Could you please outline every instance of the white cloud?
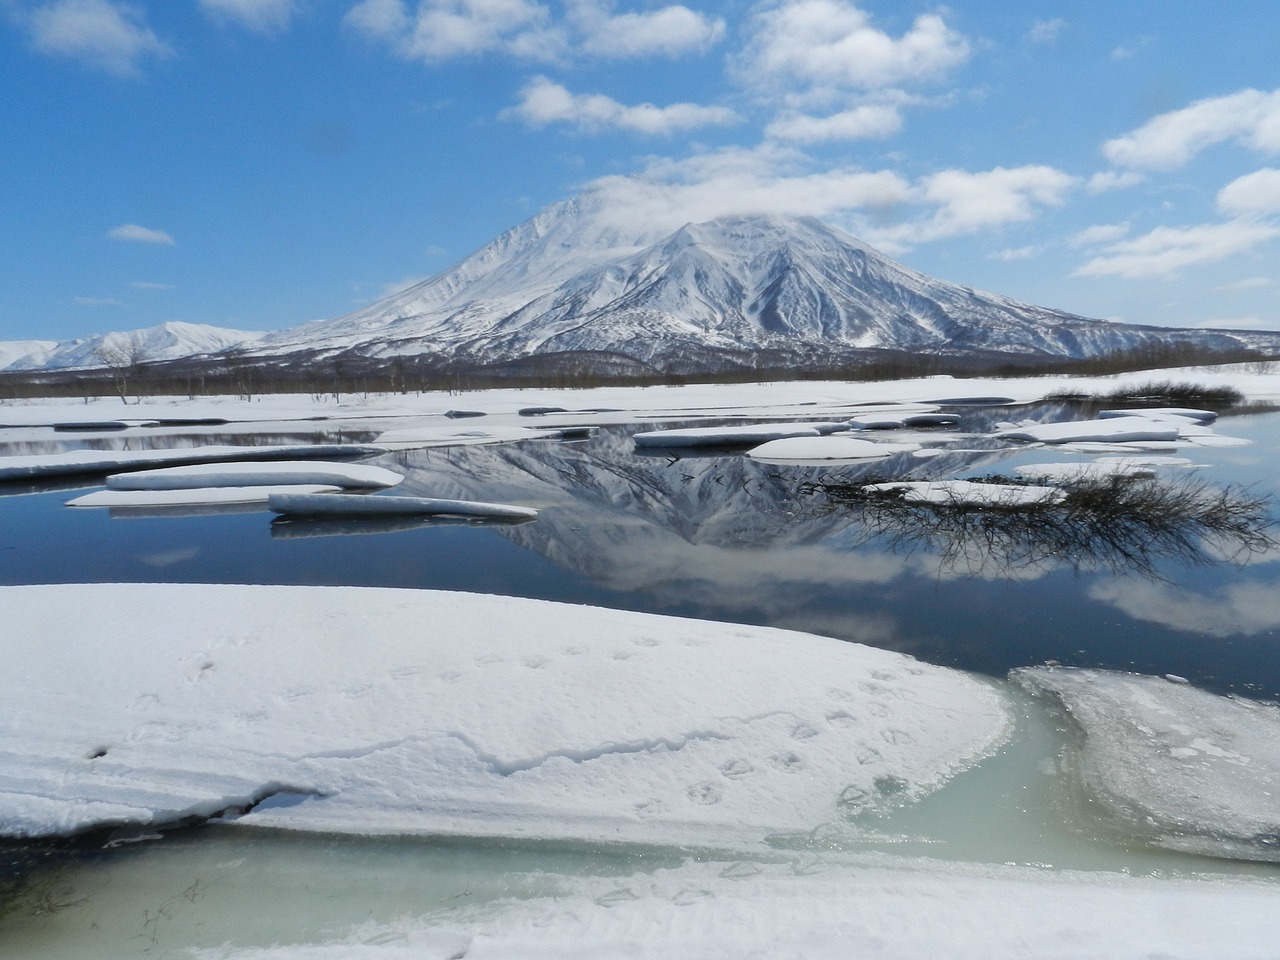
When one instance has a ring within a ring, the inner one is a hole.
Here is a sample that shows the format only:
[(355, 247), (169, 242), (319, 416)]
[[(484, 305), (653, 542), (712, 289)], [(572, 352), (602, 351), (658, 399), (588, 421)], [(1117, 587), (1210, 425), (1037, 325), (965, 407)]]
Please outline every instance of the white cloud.
[(1089, 593), (1092, 598), (1112, 605), (1132, 618), (1159, 624), (1177, 630), (1221, 638), (1236, 635), (1256, 635), (1273, 630), (1280, 625), (1280, 593), (1275, 582), (1253, 581), (1231, 585), (1212, 593), (1195, 593), (1163, 583), (1120, 582), (1112, 580), (1091, 587)]
[(815, 217), (837, 221), (855, 219), (858, 214), (883, 212), (909, 200), (912, 188), (900, 175), (891, 171), (866, 171), (850, 168), (815, 170), (803, 154), (775, 143), (750, 149), (730, 148), (681, 160), (654, 159), (640, 177), (609, 176), (589, 183), (587, 191), (624, 226), (644, 225), (674, 229), (687, 222), (700, 222), (724, 216), (754, 214)]
[(1078, 232), (1069, 241), (1070, 245), (1077, 247), (1094, 246), (1115, 242), (1129, 233), (1130, 229), (1130, 224), (1126, 222), (1111, 224), (1093, 225)]
[(739, 67), (746, 81), (767, 88), (789, 80), (820, 88), (874, 90), (935, 80), (967, 61), (971, 53), (970, 43), (960, 34), (949, 28), (939, 14), (919, 15), (908, 32), (897, 39), (871, 25), (870, 15), (846, 0), (785, 0), (781, 3), (756, 15), (753, 27), (754, 35)]
[(1140, 237), (1115, 243), (1075, 270), (1073, 275), (1098, 277), (1111, 276), (1126, 279), (1144, 279), (1168, 277), (1187, 267), (1220, 261), (1280, 236), (1280, 228), (1269, 224), (1240, 220), (1184, 228), (1160, 227)]
[(140, 242), (167, 245), (174, 245), (175, 241), (171, 235), (163, 231), (144, 227), (134, 224), (125, 224), (113, 229), (106, 234), (107, 238), (120, 241)]
[(903, 119), (897, 103), (864, 103), (822, 118), (798, 113), (784, 114), (768, 124), (765, 131), (766, 137), (800, 143), (810, 143), (837, 140), (872, 139), (889, 137), (901, 130)]
[(41, 53), (69, 58), (120, 76), (137, 74), (140, 61), (148, 57), (165, 58), (174, 56), (173, 50), (146, 25), (143, 12), (131, 5), (114, 3), (104, 0), (56, 0), (35, 7), (20, 17), (21, 22), (29, 29), (33, 45)]
[(1028, 33), (1028, 39), (1037, 43), (1050, 43), (1056, 40), (1066, 25), (1066, 21), (1061, 18), (1055, 18), (1035, 22)]
[(550, 8), (533, 0), (421, 0), (412, 11), (405, 0), (362, 0), (346, 13), (345, 24), (372, 39), (388, 43), (401, 57), (436, 62), (456, 57), (501, 53), (532, 61), (556, 62), (575, 57), (615, 59), (661, 55), (672, 56), (705, 49), (720, 40), (726, 27), (722, 19), (707, 17), (679, 4), (642, 12), (616, 14), (601, 0), (571, 0), (562, 18), (555, 17)]
[(918, 202), (936, 209), (927, 219), (904, 225), (897, 230), (899, 242), (915, 243), (974, 233), (1032, 219), (1036, 216), (1040, 207), (1064, 204), (1067, 193), (1078, 184), (1078, 179), (1048, 166), (1033, 165), (1014, 168), (997, 167), (990, 171), (976, 173), (955, 169), (947, 170), (921, 178), (917, 188)]
[(585, 131), (616, 129), (651, 135), (669, 135), (677, 131), (709, 126), (733, 124), (739, 120), (737, 114), (728, 108), (681, 103), (660, 107), (650, 104), (628, 106), (603, 95), (575, 94), (545, 77), (535, 77), (521, 90), (521, 103), (502, 112), (501, 119), (520, 119), (532, 126), (543, 127), (553, 123), (566, 123)]
[(282, 31), (288, 27), (296, 9), (296, 0), (199, 0), (201, 8), (209, 15), (219, 20), (236, 23), (249, 29), (263, 33)]
[(1113, 164), (1143, 169), (1173, 169), (1183, 165), (1204, 149), (1222, 142), (1231, 141), (1268, 154), (1280, 153), (1280, 90), (1268, 93), (1247, 89), (1229, 95), (1197, 101), (1182, 109), (1159, 115), (1127, 134), (1104, 143), (1103, 152)]
[(1234, 216), (1262, 216), (1280, 213), (1280, 169), (1264, 168), (1240, 177), (1223, 187), (1217, 197), (1217, 206), (1224, 213)]
[(1086, 191), (1094, 194), (1130, 187), (1142, 182), (1145, 178), (1140, 174), (1134, 171), (1101, 171), (1091, 176), (1085, 187)]
[(582, 35), (581, 49), (585, 54), (610, 59), (630, 58), (658, 55), (673, 57), (684, 53), (705, 50), (720, 40), (724, 36), (725, 22), (718, 18), (712, 19), (679, 4), (641, 13), (614, 14), (602, 4), (591, 0), (577, 0), (569, 6), (569, 20)]

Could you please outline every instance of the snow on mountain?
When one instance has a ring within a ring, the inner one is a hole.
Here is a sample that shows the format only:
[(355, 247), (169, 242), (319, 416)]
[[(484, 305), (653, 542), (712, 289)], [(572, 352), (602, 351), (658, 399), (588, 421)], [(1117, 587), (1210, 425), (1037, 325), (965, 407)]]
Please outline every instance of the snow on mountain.
[(103, 351), (133, 351), (136, 342), (139, 361), (168, 360), (215, 353), (255, 341), (265, 335), (261, 332), (248, 332), (208, 325), (171, 321), (152, 327), (131, 331), (115, 332), (67, 341), (20, 341), (0, 342), (0, 370), (71, 369), (100, 367), (104, 365)]
[(599, 351), (623, 355), (662, 369), (698, 357), (755, 355), (788, 364), (819, 356), (829, 362), (870, 349), (956, 354), (1006, 353), (1052, 357), (1083, 357), (1176, 339), (1226, 349), (1253, 345), (1247, 335), (1216, 331), (1178, 331), (1092, 320), (933, 279), (895, 262), (852, 237), (809, 217), (737, 216), (677, 227), (622, 227), (597, 198), (587, 195), (556, 204), (499, 237), (449, 270), (355, 313), (266, 336), (250, 353), (264, 358), (304, 351), (317, 355), (352, 355), (375, 358), (424, 355), (439, 361), (481, 365), (532, 355)]

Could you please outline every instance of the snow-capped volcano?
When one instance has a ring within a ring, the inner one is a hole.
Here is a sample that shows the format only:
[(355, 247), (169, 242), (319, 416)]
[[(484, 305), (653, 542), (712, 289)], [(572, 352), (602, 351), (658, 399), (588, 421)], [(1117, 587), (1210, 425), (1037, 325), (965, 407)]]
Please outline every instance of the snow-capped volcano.
[(133, 352), (138, 360), (146, 362), (187, 358), (219, 352), (260, 338), (264, 334), (171, 320), (153, 327), (131, 331), (115, 332), (67, 341), (18, 341), (0, 342), (0, 370), (11, 371), (96, 368), (104, 365), (104, 354)]
[(621, 227), (592, 197), (579, 197), (554, 205), (509, 231), (447, 271), (350, 315), (269, 335), (248, 352), (262, 358), (305, 352), (311, 356), (424, 357), (444, 364), (482, 366), (534, 355), (607, 353), (664, 370), (716, 365), (718, 359), (734, 366), (786, 365), (849, 359), (870, 349), (959, 355), (1015, 354), (1062, 358), (1090, 356), (1173, 339), (1226, 349), (1252, 346), (1257, 335), (1152, 328), (1091, 320), (936, 280), (900, 265), (845, 233), (809, 217), (739, 216), (686, 224), (673, 231)]

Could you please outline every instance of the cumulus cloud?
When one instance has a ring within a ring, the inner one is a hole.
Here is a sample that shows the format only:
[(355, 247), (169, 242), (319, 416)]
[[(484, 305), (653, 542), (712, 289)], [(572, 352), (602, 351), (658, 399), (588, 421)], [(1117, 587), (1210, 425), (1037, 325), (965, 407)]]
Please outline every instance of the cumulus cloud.
[(1134, 171), (1101, 171), (1091, 176), (1086, 184), (1086, 191), (1095, 194), (1130, 187), (1143, 182), (1144, 176)]
[(1216, 144), (1229, 141), (1269, 154), (1280, 153), (1280, 90), (1269, 92), (1247, 89), (1229, 95), (1197, 101), (1184, 108), (1159, 115), (1124, 136), (1105, 142), (1103, 152), (1116, 165), (1140, 169), (1169, 170), (1184, 165), (1200, 152)]
[(723, 36), (725, 25), (722, 19), (707, 17), (679, 4), (636, 13), (616, 13), (601, 0), (572, 0), (562, 17), (556, 17), (548, 7), (533, 0), (420, 0), (412, 10), (405, 0), (361, 0), (344, 16), (347, 25), (371, 39), (388, 43), (404, 58), (436, 62), (458, 57), (502, 53), (532, 61), (555, 62), (576, 57), (619, 59), (658, 55), (675, 56), (708, 48)]
[(213, 18), (225, 22), (234, 23), (260, 33), (270, 33), (287, 29), (296, 10), (296, 0), (199, 0), (201, 8)]
[(745, 78), (766, 87), (782, 82), (798, 83), (824, 89), (863, 90), (882, 89), (934, 80), (969, 60), (972, 48), (963, 36), (949, 28), (939, 14), (919, 15), (908, 32), (896, 38), (872, 25), (870, 15), (846, 0), (786, 0), (757, 14), (753, 27), (753, 37), (740, 65)]
[(610, 59), (631, 58), (658, 55), (672, 57), (690, 52), (704, 50), (718, 42), (724, 36), (725, 22), (718, 18), (709, 18), (682, 5), (674, 5), (640, 13), (615, 14), (608, 7), (590, 0), (578, 0), (569, 7), (569, 22), (582, 36), (581, 49), (585, 54)]
[(800, 113), (787, 113), (775, 119), (766, 126), (765, 135), (771, 138), (806, 144), (834, 140), (877, 139), (892, 136), (901, 130), (903, 120), (899, 103), (863, 103), (832, 115), (819, 117)]
[(969, 234), (1033, 219), (1042, 207), (1062, 205), (1070, 191), (1078, 185), (1078, 179), (1054, 168), (1039, 164), (1013, 168), (997, 167), (990, 171), (972, 172), (956, 169), (946, 170), (921, 178), (916, 189), (918, 203), (935, 208), (926, 219), (902, 225), (897, 231), (899, 241), (905, 243), (924, 242)]
[(650, 104), (628, 106), (601, 94), (574, 94), (561, 85), (545, 77), (536, 77), (527, 83), (521, 93), (521, 103), (502, 112), (501, 119), (519, 119), (532, 126), (542, 127), (555, 123), (569, 124), (585, 131), (619, 129), (641, 134), (667, 136), (675, 132), (709, 126), (733, 124), (739, 120), (737, 114), (729, 108), (682, 103), (660, 107)]
[(1188, 227), (1159, 227), (1142, 236), (1112, 244), (1074, 271), (1076, 276), (1113, 277), (1128, 279), (1144, 279), (1168, 277), (1187, 267), (1219, 261), (1251, 249), (1280, 235), (1280, 227), (1265, 223), (1241, 220), (1234, 220), (1229, 222)]
[(135, 224), (125, 224), (113, 229), (106, 234), (106, 238), (118, 241), (137, 242), (166, 245), (174, 245), (174, 238), (165, 231), (143, 227)]
[(148, 58), (168, 58), (174, 55), (173, 50), (146, 25), (143, 12), (134, 6), (102, 0), (55, 0), (19, 14), (19, 21), (28, 29), (33, 47), (41, 53), (72, 59), (119, 76), (136, 75), (142, 61)]
[(1260, 216), (1280, 214), (1280, 169), (1265, 168), (1240, 177), (1223, 187), (1217, 197), (1217, 206), (1224, 213), (1234, 216)]
[(803, 154), (779, 144), (767, 144), (750, 149), (729, 148), (680, 160), (654, 159), (639, 176), (610, 176), (589, 183), (586, 192), (623, 225), (675, 229), (687, 222), (700, 222), (725, 216), (755, 214), (815, 217), (848, 223), (864, 213), (880, 213), (910, 199), (911, 185), (895, 172), (840, 168), (816, 169)]

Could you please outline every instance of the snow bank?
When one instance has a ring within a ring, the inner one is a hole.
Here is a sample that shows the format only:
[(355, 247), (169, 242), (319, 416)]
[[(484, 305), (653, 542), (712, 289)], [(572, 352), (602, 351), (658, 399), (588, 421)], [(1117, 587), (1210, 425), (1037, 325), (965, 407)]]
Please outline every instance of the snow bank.
[(80, 496), (68, 501), (66, 505), (72, 507), (97, 507), (124, 508), (227, 504), (266, 504), (272, 495), (285, 492), (297, 495), (323, 495), (344, 489), (336, 485), (317, 484), (263, 485), (235, 487), (219, 487), (148, 490), (104, 490)]
[(212, 446), (166, 449), (109, 451), (82, 449), (57, 453), (4, 457), (0, 458), (0, 481), (6, 481), (102, 473), (128, 468), (141, 468), (160, 465), (197, 464), (245, 460), (257, 461), (367, 457), (387, 452), (382, 447), (351, 444), (306, 444), (302, 445)]
[(810, 437), (805, 436), (773, 440), (747, 451), (746, 455), (755, 459), (782, 461), (883, 459), (902, 453), (914, 452), (920, 448), (920, 444), (881, 443), (845, 436), (832, 436)]
[(446, 515), (520, 519), (535, 519), (539, 513), (536, 509), (504, 504), (431, 498), (391, 496), (377, 497), (357, 495), (308, 495), (303, 491), (290, 491), (271, 496), (267, 504), (272, 511), (284, 514), (318, 516), (378, 516), (401, 515)]
[(13, 837), (64, 834), (112, 823), (154, 824), (241, 807), (281, 789), (315, 799), (253, 811), (240, 822), (308, 830), (629, 840), (702, 845), (758, 841), (774, 834), (804, 832), (876, 806), (889, 793), (895, 801), (922, 795), (992, 750), (1007, 734), (1008, 712), (995, 684), (886, 651), (799, 633), (493, 596), (371, 588), (97, 584), (0, 587), (4, 670), (0, 677), (0, 834)]
[(1107, 813), (1121, 824), (1126, 834), (1164, 847), (1196, 853), (1260, 860), (1280, 860), (1280, 706), (1241, 698), (1216, 696), (1178, 680), (1099, 670), (1039, 667), (1014, 670), (1011, 677), (1031, 692), (1054, 697), (1084, 732), (1078, 769), (1086, 787)]
[(345, 488), (387, 488), (398, 484), (404, 479), (401, 474), (373, 465), (301, 461), (281, 461), (260, 463), (231, 462), (188, 465), (118, 474), (106, 477), (106, 486), (112, 490), (175, 490), (192, 488), (313, 484), (322, 484)]
[(939, 480), (935, 481), (899, 481), (866, 485), (865, 490), (889, 492), (900, 491), (907, 502), (943, 505), (1001, 507), (1019, 507), (1045, 505), (1060, 502), (1066, 494), (1056, 488), (1015, 484), (981, 483), (963, 480)]

